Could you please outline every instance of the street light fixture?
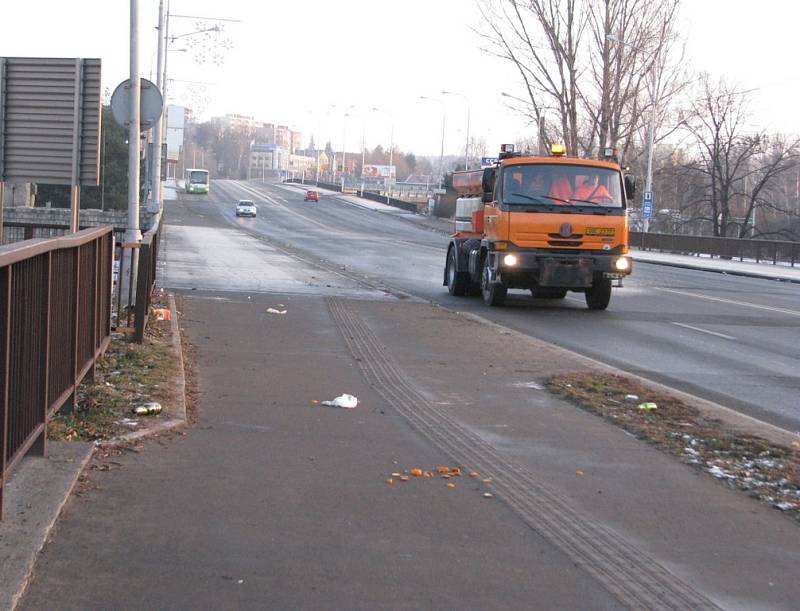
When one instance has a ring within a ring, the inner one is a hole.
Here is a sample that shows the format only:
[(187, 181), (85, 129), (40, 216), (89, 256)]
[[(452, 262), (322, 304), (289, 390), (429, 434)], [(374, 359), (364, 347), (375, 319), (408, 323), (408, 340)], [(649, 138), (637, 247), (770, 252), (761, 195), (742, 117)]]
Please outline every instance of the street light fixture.
[(426, 96), (420, 96), (420, 99), (439, 103), (442, 107), (442, 134), (440, 154), (439, 167), (438, 171), (439, 173), (439, 180), (438, 187), (440, 191), (443, 183), (443, 154), (446, 120), (446, 105), (442, 100)]
[[(644, 197), (652, 196), (652, 169), (657, 101), (656, 99), (659, 86), (660, 76), (657, 72), (658, 58), (658, 50), (656, 56), (650, 67), (651, 71), (651, 80), (648, 84), (647, 89), (650, 98), (651, 108), (651, 114), (648, 132), (647, 155), (647, 170)], [(606, 39), (631, 48), (638, 51), (642, 51), (641, 48), (624, 41), (614, 34), (610, 33), (606, 35)], [(644, 218), (644, 201), (642, 207), (642, 224), (643, 232), (647, 233), (649, 229), (649, 218)]]
[(461, 97), (465, 100), (467, 107), (466, 132), (465, 159), (465, 170), (469, 170), (469, 142), (470, 120), (470, 100), (465, 94), (443, 90), (440, 92), (444, 95), (452, 95)]

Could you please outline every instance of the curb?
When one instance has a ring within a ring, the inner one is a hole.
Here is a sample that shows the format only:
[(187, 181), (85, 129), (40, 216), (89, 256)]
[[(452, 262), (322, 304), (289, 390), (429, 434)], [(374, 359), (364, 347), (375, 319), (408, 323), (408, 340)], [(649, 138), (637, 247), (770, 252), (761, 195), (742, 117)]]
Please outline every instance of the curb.
[(80, 461), (67, 483), (65, 494), (59, 498), (50, 517), (46, 521), (38, 539), (32, 542), (32, 547), (22, 567), (22, 577), (14, 587), (13, 592), (0, 593), (0, 608), (4, 608), (2, 604), (9, 603), (8, 610), (13, 611), (21, 600), (34, 573), (39, 556), (60, 517), (65, 505), (72, 495), (75, 487), (86, 467), (94, 455), (96, 447), (89, 447)]
[(662, 392), (672, 395), (695, 406), (702, 413), (718, 420), (740, 433), (759, 436), (772, 443), (787, 447), (800, 439), (800, 434), (790, 431), (714, 402), (649, 379), (640, 375), (617, 368), (587, 356), (569, 350), (560, 346), (534, 338), (504, 325), (486, 319), (476, 314), (454, 310), (450, 310), (463, 317), (477, 323), (485, 325), (537, 345), (545, 345), (549, 348), (562, 352), (578, 360), (583, 361), (593, 368), (615, 375), (623, 375)]

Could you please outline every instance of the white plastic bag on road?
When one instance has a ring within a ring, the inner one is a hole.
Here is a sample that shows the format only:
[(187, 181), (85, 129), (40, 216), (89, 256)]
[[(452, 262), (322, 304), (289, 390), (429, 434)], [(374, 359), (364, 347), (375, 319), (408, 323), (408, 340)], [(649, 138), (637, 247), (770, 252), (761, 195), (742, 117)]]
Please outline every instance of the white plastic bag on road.
[(322, 405), (334, 407), (344, 408), (351, 409), (356, 407), (358, 403), (358, 400), (354, 395), (344, 394), (337, 397), (331, 401), (323, 401)]

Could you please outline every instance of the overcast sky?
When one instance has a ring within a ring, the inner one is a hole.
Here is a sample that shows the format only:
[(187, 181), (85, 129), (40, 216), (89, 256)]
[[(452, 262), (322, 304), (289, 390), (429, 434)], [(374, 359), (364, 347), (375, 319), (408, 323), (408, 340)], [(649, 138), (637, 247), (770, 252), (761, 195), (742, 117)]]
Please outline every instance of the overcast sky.
[[(485, 53), (473, 28), (480, 24), (474, 0), (337, 0), (269, 0), (257, 3), (250, 0), (171, 0), (171, 14), (231, 19), (211, 51), (200, 48), (198, 35), (179, 38), (172, 43), (169, 64), (171, 102), (193, 106), (204, 116), (239, 113), (302, 130), (305, 143), (313, 131), (316, 140), (331, 140), (337, 149), (345, 138), (348, 150), (358, 150), (363, 129), (369, 148), (378, 143), (388, 146), (392, 124), (396, 145), (419, 154), (439, 154), (442, 137), (442, 104), (420, 99), (423, 95), (442, 100), (446, 114), (445, 155), (463, 151), (466, 134), (466, 101), (462, 97), (441, 95), (442, 90), (458, 92), (469, 98), (472, 135), (486, 138), (491, 153), (504, 143), (536, 132), (506, 104), (501, 92), (521, 93), (511, 67)], [(754, 91), (753, 124), (777, 131), (800, 133), (800, 113), (796, 110), (800, 83), (800, 70), (796, 65), (798, 2), (791, 0), (684, 0), (680, 27), (687, 33), (688, 60), (694, 70), (706, 70)], [(102, 57), (104, 86), (111, 90), (129, 75), (129, 3), (125, 0), (28, 0), (4, 3), (0, 25), (0, 56)], [(148, 78), (155, 61), (158, 0), (141, 0), (141, 74)], [(172, 17), (170, 34), (185, 34), (210, 25), (192, 18)]]

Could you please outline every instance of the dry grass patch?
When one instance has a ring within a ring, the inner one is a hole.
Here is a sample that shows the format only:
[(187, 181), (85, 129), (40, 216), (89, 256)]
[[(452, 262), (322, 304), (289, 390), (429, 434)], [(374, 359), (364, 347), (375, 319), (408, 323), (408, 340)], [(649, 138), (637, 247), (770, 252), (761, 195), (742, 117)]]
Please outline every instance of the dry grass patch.
[[(92, 441), (108, 440), (144, 427), (149, 420), (170, 418), (170, 410), (176, 399), (174, 384), (179, 364), (170, 344), (171, 338), (169, 321), (156, 321), (151, 318), (146, 329), (144, 344), (136, 344), (123, 335), (114, 333), (104, 357), (97, 363), (94, 382), (85, 380), (78, 389), (78, 406), (72, 414), (60, 413), (52, 418), (48, 426), (49, 439)], [(164, 407), (160, 416), (136, 417), (132, 411), (136, 406), (155, 401)], [(168, 307), (156, 300), (152, 307)]]
[[(748, 492), (751, 496), (769, 504), (800, 521), (800, 446), (789, 448), (771, 443), (760, 437), (742, 434), (729, 430), (719, 421), (704, 416), (699, 410), (669, 394), (654, 390), (623, 376), (607, 374), (568, 374), (551, 377), (546, 384), (550, 391), (593, 413), (598, 415), (703, 471), (734, 488)], [(656, 403), (656, 409), (648, 410), (641, 405), (648, 402)]]

